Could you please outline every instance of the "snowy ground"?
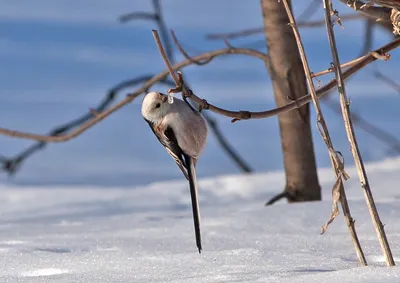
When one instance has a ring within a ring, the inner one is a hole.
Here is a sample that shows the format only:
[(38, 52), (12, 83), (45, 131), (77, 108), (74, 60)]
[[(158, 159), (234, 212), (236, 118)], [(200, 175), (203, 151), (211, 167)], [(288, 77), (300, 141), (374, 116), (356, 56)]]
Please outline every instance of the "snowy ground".
[[(260, 174), (249, 176), (229, 176), (200, 180), (203, 246), (204, 250), (200, 256), (195, 248), (189, 193), (186, 183), (181, 181), (158, 183), (134, 189), (113, 188), (63, 187), (40, 188), (36, 187), (4, 187), (0, 189), (0, 282), (342, 282), (400, 282), (400, 271), (398, 267), (386, 268), (370, 219), (354, 169), (347, 169), (352, 178), (346, 183), (351, 208), (365, 253), (370, 267), (359, 267), (341, 214), (323, 236), (319, 235), (321, 225), (327, 220), (331, 208), (330, 189), (333, 183), (332, 170), (328, 168), (319, 170), (325, 200), (321, 202), (287, 205), (283, 202), (267, 208), (263, 206), (265, 201), (284, 186), (282, 172)], [(397, 263), (400, 264), (400, 198), (399, 182), (400, 158), (369, 164), (367, 168), (379, 211), (387, 232)]]

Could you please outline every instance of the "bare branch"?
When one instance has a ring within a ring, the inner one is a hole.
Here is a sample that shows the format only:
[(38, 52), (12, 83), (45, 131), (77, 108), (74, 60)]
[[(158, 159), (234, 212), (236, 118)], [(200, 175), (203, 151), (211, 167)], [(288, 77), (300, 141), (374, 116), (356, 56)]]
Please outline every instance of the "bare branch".
[(126, 14), (121, 16), (118, 18), (120, 22), (125, 23), (132, 20), (137, 20), (141, 19), (150, 20), (155, 20), (157, 19), (157, 15), (153, 13), (143, 12), (134, 12), (132, 13)]
[[(242, 111), (230, 111), (211, 105), (206, 101), (201, 99), (195, 95), (191, 95), (190, 98), (204, 108), (216, 113), (239, 120), (244, 119), (261, 119), (280, 114), (287, 111), (297, 108), (309, 102), (311, 98), (310, 94), (303, 97), (284, 106), (271, 110), (258, 112)], [(390, 43), (364, 56), (353, 65), (346, 70), (343, 75), (345, 79), (370, 63), (380, 58), (376, 55), (383, 53), (382, 57), (386, 60), (387, 58), (386, 53), (400, 45), (400, 38), (394, 40)], [(317, 91), (318, 98), (321, 96), (327, 91), (336, 85), (336, 80), (332, 80)], [(262, 59), (267, 56), (261, 53), (257, 53), (256, 57)], [(240, 50), (240, 48), (230, 48), (229, 51), (234, 52)], [(197, 56), (192, 59), (196, 60), (203, 59), (204, 57)], [(255, 55), (256, 50), (251, 50), (252, 55)]]
[[(357, 170), (363, 191), (364, 191), (366, 200), (377, 235), (387, 263), (390, 267), (395, 265), (388, 241), (382, 224), (380, 220), (370, 188), (368, 180), (356, 139), (349, 109), (349, 103), (347, 97), (341, 68), (340, 67), (340, 62), (336, 45), (335, 37), (331, 20), (331, 15), (333, 11), (330, 0), (322, 0), (324, 4), (326, 25), (333, 61), (335, 68), (335, 76), (337, 80), (338, 90), (340, 97), (340, 102), (346, 131)], [(356, 249), (360, 260), (363, 254), (359, 254), (363, 251)], [(357, 238), (353, 240), (355, 246), (359, 245)]]
[[(355, 20), (359, 19), (361, 15), (369, 19), (374, 20), (386, 28), (386, 23), (392, 23), (396, 32), (396, 27), (400, 30), (400, 12), (396, 13), (395, 9), (391, 9), (386, 7), (367, 7), (361, 10), (361, 7), (366, 4), (362, 1), (348, 0), (339, 0), (343, 3), (350, 7), (354, 10), (358, 12), (358, 14), (349, 14), (341, 16), (341, 20)], [(226, 33), (215, 33), (207, 34), (205, 37), (210, 40), (231, 39), (255, 35), (264, 32), (264, 27), (258, 27), (256, 28), (251, 28), (239, 31), (232, 32)], [(300, 28), (313, 28), (322, 26), (325, 22), (324, 20), (309, 21), (307, 20), (302, 21), (300, 18), (305, 18), (307, 8), (299, 18), (299, 22), (296, 24)], [(312, 2), (309, 7), (318, 7), (318, 5)], [(306, 17), (309, 18), (310, 16)]]
[[(365, 55), (358, 58), (352, 60), (341, 65), (342, 68), (346, 68), (351, 66), (356, 65), (356, 64), (364, 59), (366, 55)], [(316, 73), (313, 73), (311, 74), (313, 78), (319, 77), (320, 76), (325, 75), (329, 73), (331, 73), (334, 71), (331, 67), (327, 69)], [(381, 55), (377, 54), (376, 57)]]
[[(216, 123), (215, 119), (211, 117), (208, 117), (207, 121), (208, 121), (210, 127), (214, 133), (215, 137), (219, 143), (220, 145), (228, 154), (234, 161), (237, 166), (243, 171), (247, 173), (251, 173), (253, 170), (243, 159), (239, 157), (238, 153), (228, 144), (227, 140), (223, 137), (219, 128), (218, 127), (218, 123)], [(206, 113), (203, 113), (203, 117), (204, 115)]]
[(256, 28), (251, 28), (239, 31), (232, 32), (228, 33), (215, 33), (207, 34), (206, 33), (205, 38), (211, 40), (230, 39), (234, 39), (240, 37), (244, 37), (253, 35), (261, 33), (265, 32), (264, 31), (264, 27), (258, 27)]
[[(119, 103), (104, 111), (100, 111), (98, 117), (93, 118), (83, 124), (77, 129), (67, 134), (54, 137), (50, 136), (29, 133), (0, 128), (0, 134), (13, 137), (49, 142), (63, 142), (76, 137), (114, 112), (120, 109), (153, 85), (161, 80), (166, 78), (169, 72), (167, 70), (160, 73), (149, 80), (140, 88), (131, 94)], [(270, 110), (257, 112), (243, 111), (230, 111), (212, 105), (193, 94), (188, 97), (204, 108), (224, 116), (239, 119), (261, 119), (271, 117), (299, 107), (309, 102), (311, 98), (311, 95), (306, 95), (301, 98), (291, 102), (284, 106)], [(385, 54), (400, 46), (400, 38), (398, 38), (365, 56), (355, 64), (348, 68), (343, 74), (343, 78), (347, 78), (377, 59), (373, 54), (382, 52)], [(235, 54), (240, 54), (257, 58), (263, 60), (267, 57), (265, 54), (255, 50), (242, 48), (225, 48), (205, 53), (192, 58), (198, 61), (205, 60), (211, 57), (215, 58), (221, 56), (225, 56)], [(322, 96), (328, 91), (336, 86), (335, 78), (317, 90), (318, 97)], [(178, 70), (193, 64), (189, 59), (176, 64), (171, 69)]]
[[(361, 116), (353, 111), (351, 115), (352, 120), (356, 123), (358, 127), (374, 137), (384, 143), (391, 148), (393, 152), (400, 154), (400, 141), (392, 134), (374, 125), (366, 119)], [(342, 114), (340, 104), (332, 100), (323, 99), (323, 103), (324, 101), (328, 107), (338, 114)], [(330, 96), (324, 96), (325, 98)]]
[[(92, 109), (98, 113), (102, 111), (108, 107), (116, 97), (117, 93), (121, 91), (126, 88), (135, 86), (140, 83), (144, 83), (145, 82), (153, 77), (153, 75), (149, 74), (147, 75), (143, 75), (133, 79), (125, 80), (117, 84), (108, 91), (104, 99), (100, 102), (98, 106)], [(7, 171), (10, 175), (14, 174), (21, 165), (23, 161), (38, 150), (42, 149), (46, 146), (46, 142), (40, 141), (28, 147), (21, 152), (13, 158), (7, 158), (6, 157), (4, 161), (0, 161), (3, 163), (3, 170)], [(89, 112), (71, 121), (64, 124), (58, 126), (51, 130), (48, 134), (50, 136), (58, 136), (75, 128), (93, 118), (93, 115)], [(165, 84), (170, 86), (175, 84), (172, 82), (165, 79), (159, 81), (159, 83)]]
[[(179, 42), (173, 30), (171, 30), (171, 35), (175, 44), (179, 50), (186, 59), (191, 61), (193, 64), (200, 65), (204, 65), (210, 62), (213, 58), (211, 57), (206, 60), (202, 61), (194, 61), (191, 57), (184, 49)], [(229, 46), (229, 43), (228, 44)]]
[[(175, 73), (171, 65), (163, 47), (159, 36), (157, 31), (156, 30), (152, 30), (152, 33), (155, 40), (158, 48), (160, 52), (164, 62), (170, 74), (175, 82), (177, 87), (179, 87), (180, 83), (178, 77)], [(192, 63), (192, 60), (188, 60), (191, 61)]]
[(290, 197), (291, 197), (289, 192), (287, 191), (283, 191), (285, 192), (282, 192), (278, 194), (273, 197), (267, 202), (266, 202), (265, 206), (269, 206), (280, 200), (285, 198), (286, 199), (290, 199)]
[(299, 16), (296, 21), (297, 21), (297, 25), (299, 28), (299, 24), (304, 21), (309, 19), (316, 14), (321, 5), (321, 2), (318, 0), (313, 0), (309, 2), (307, 6)]
[[(289, 5), (287, 0), (283, 0), (283, 4), (288, 15), (289, 20), (295, 36), (299, 51), (301, 59), (303, 63), (304, 70), (308, 87), (311, 93), (311, 97), (316, 111), (317, 117), (317, 126), (321, 136), (323, 139), (328, 149), (328, 152), (332, 162), (333, 167), (337, 174), (337, 185), (338, 187), (341, 183), (342, 176), (348, 175), (344, 171), (344, 167), (338, 157), (332, 143), (325, 119), (322, 111), (320, 107), (319, 101), (317, 95), (313, 82), (310, 69), (303, 45), (300, 34), (298, 30), (293, 16)], [(329, 223), (332, 222), (333, 218), (338, 214), (337, 213), (333, 214), (333, 212)], [(334, 203), (334, 207), (336, 207), (335, 202)], [(338, 169), (341, 168), (341, 171)]]
[[(338, 208), (338, 203), (340, 199), (347, 204), (347, 199), (344, 193), (343, 179), (347, 180), (349, 177), (344, 170), (344, 161), (340, 160), (337, 152), (334, 148), (318, 99), (311, 75), (310, 69), (301, 38), (300, 34), (296, 25), (296, 23), (287, 0), (283, 0), (284, 5), (294, 33), (303, 65), (309, 90), (310, 90), (312, 99), (317, 115), (317, 127), (327, 147), (330, 158), (336, 177), (336, 182), (332, 189), (333, 205), (332, 213), (331, 213), (329, 221), (322, 227), (322, 233), (324, 233), (329, 225), (339, 213)], [(365, 258), (355, 230), (354, 225), (349, 225), (350, 233), (353, 238), (353, 241), (356, 252), (359, 257), (359, 260), (362, 265), (368, 265)], [(348, 210), (348, 215), (350, 218), (350, 214)]]
[(174, 59), (171, 40), (170, 39), (168, 31), (167, 26), (164, 19), (161, 7), (160, 0), (152, 0), (153, 5), (155, 12), (158, 17), (156, 21), (161, 34), (162, 42), (164, 42), (165, 46), (166, 53), (170, 61), (174, 63)]
[[(226, 33), (218, 33), (206, 34), (206, 39), (213, 40), (230, 39), (241, 38), (265, 32), (263, 27), (259, 27), (257, 28), (252, 28), (234, 32)], [(312, 28), (321, 27), (326, 22), (323, 20), (318, 20), (314, 21), (299, 21), (297, 25), (300, 28)], [(350, 15), (345, 15), (341, 16), (342, 21), (343, 20), (353, 20), (360, 19), (360, 16), (357, 14), (348, 14)]]
[(373, 37), (374, 25), (375, 27), (374, 22), (372, 19), (368, 18), (369, 19), (365, 19), (365, 25), (366, 23), (364, 38), (364, 42), (362, 45), (362, 49), (360, 53), (360, 57), (361, 56), (367, 53), (372, 49)]

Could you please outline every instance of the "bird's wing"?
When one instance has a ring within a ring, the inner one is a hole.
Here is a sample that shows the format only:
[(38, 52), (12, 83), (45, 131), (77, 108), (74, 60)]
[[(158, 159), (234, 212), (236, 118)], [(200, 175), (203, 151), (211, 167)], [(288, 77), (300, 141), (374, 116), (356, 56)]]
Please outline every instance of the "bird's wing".
[(170, 155), (175, 161), (177, 165), (185, 176), (188, 181), (189, 179), (187, 168), (183, 156), (184, 154), (182, 150), (179, 146), (174, 132), (171, 127), (162, 128), (164, 127), (158, 127), (153, 123), (146, 119), (145, 120), (149, 125), (155, 135), (159, 141), (165, 148)]
[(198, 192), (197, 187), (195, 166), (197, 161), (197, 159), (185, 154), (179, 146), (177, 140), (175, 133), (171, 127), (164, 127), (155, 124), (145, 119), (149, 125), (153, 132), (160, 142), (165, 148), (169, 154), (173, 157), (176, 163), (183, 173), (189, 182), (190, 187), (190, 191), (192, 203), (192, 208), (194, 223), (196, 243), (199, 253), (201, 253), (202, 247), (201, 241), (200, 226), (200, 216), (199, 207)]

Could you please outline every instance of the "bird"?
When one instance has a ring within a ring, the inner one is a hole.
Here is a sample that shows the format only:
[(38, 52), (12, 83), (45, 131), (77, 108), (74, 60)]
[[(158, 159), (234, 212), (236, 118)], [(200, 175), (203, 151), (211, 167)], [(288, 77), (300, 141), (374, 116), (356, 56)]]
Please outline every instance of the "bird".
[(151, 92), (146, 94), (142, 102), (141, 112), (144, 119), (148, 124), (156, 137), (176, 163), (179, 168), (188, 181), (190, 190), (194, 225), (196, 245), (200, 254), (202, 250), (200, 227), (200, 216), (198, 194), (196, 178), (196, 165), (200, 154), (203, 150), (207, 140), (208, 130), (206, 122), (201, 113), (192, 107), (188, 102), (175, 98), (171, 104), (168, 101), (168, 96), (160, 92)]

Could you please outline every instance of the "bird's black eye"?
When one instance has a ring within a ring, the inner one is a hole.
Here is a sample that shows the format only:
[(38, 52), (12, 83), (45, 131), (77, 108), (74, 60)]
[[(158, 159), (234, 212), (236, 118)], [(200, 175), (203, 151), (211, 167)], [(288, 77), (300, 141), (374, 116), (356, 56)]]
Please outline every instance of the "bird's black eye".
[(155, 108), (160, 108), (161, 104), (160, 106), (160, 103), (157, 103), (155, 106)]

